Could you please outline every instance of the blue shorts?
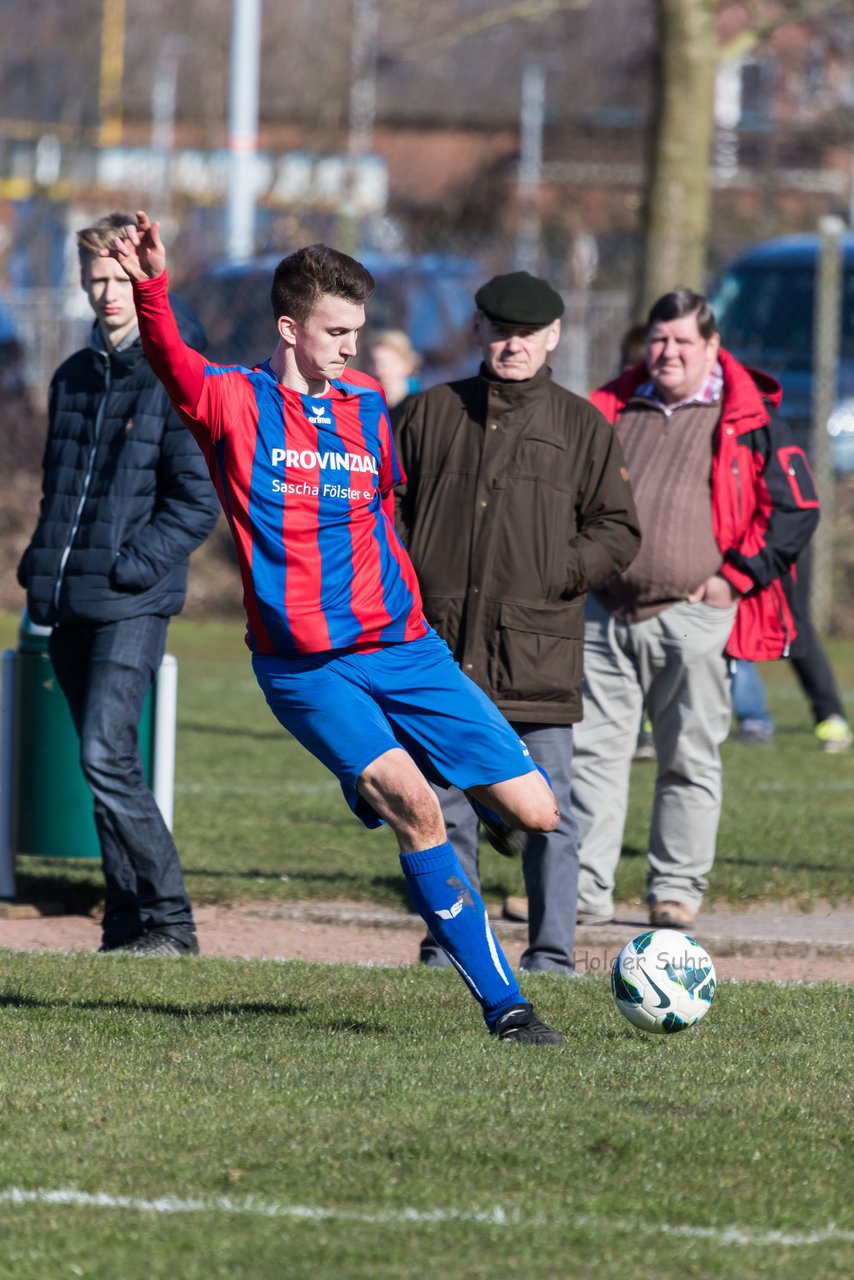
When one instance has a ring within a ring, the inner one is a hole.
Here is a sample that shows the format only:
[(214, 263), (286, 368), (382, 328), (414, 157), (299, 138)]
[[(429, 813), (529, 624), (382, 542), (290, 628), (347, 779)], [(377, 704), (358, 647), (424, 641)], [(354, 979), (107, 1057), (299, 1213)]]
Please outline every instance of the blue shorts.
[(501, 782), (535, 770), (525, 745), (488, 697), (461, 671), (445, 642), (432, 630), (422, 639), (397, 643), (371, 653), (321, 654), (293, 658), (253, 655), (253, 671), (271, 709), (281, 724), (338, 778), (349, 806), (367, 827), (380, 826), (381, 819), (356, 790), (357, 778), (373, 761), (391, 749), (404, 747), (430, 782), (462, 789)]

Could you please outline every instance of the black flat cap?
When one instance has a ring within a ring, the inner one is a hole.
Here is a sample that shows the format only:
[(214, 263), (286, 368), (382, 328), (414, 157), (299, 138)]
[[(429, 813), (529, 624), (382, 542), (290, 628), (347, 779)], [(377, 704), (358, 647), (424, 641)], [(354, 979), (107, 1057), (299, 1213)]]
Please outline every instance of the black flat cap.
[(564, 314), (565, 307), (562, 297), (544, 280), (524, 271), (518, 271), (494, 277), (480, 288), (475, 295), (475, 301), (479, 310), (495, 323), (516, 326), (545, 327)]

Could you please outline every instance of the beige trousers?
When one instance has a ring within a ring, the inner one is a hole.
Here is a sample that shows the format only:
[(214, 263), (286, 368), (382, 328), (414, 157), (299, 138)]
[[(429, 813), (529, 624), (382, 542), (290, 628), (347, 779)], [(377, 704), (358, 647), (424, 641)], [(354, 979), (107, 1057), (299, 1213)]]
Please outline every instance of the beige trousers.
[(584, 720), (576, 726), (572, 773), (572, 803), (580, 840), (579, 910), (607, 916), (613, 913), (613, 890), (627, 812), (629, 772), (643, 707), (652, 723), (657, 759), (657, 772), (648, 851), (647, 902), (678, 901), (696, 911), (701, 904), (713, 863), (722, 798), (722, 772), (718, 746), (727, 737), (731, 713), (728, 661), (723, 651), (733, 624), (736, 609), (681, 602), (647, 621), (621, 624), (591, 596), (586, 607), (583, 697)]

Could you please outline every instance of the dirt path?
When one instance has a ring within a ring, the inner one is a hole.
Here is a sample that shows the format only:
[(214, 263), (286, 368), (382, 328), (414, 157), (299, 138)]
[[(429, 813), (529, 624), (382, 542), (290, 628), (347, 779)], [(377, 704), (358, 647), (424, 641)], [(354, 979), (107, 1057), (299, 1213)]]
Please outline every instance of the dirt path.
[[(362, 903), (247, 903), (232, 907), (204, 906), (195, 912), (203, 955), (214, 956), (359, 963), (396, 966), (417, 963), (421, 921), (406, 913)], [(695, 931), (713, 955), (719, 977), (749, 980), (854, 982), (854, 913), (821, 911), (808, 915), (776, 907), (738, 913), (717, 909), (704, 912)], [(41, 951), (96, 951), (100, 938), (99, 920), (90, 916), (46, 915), (9, 908), (0, 917), (0, 948)], [(579, 972), (605, 972), (622, 944), (645, 926), (644, 914), (626, 909), (611, 926), (578, 929), (575, 960)], [(517, 966), (527, 938), (525, 925), (495, 920), (495, 929), (512, 964)]]

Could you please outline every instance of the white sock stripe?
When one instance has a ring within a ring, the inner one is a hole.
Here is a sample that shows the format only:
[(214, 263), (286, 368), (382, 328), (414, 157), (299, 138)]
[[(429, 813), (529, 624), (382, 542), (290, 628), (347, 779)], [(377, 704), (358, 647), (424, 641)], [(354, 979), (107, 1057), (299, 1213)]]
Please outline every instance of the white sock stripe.
[[(542, 1215), (527, 1217), (515, 1209), (508, 1210), (498, 1206), (485, 1210), (465, 1210), (449, 1209), (419, 1210), (408, 1208), (375, 1211), (338, 1209), (304, 1205), (286, 1205), (250, 1195), (239, 1200), (228, 1197), (181, 1199), (170, 1194), (150, 1199), (104, 1193), (89, 1193), (71, 1189), (24, 1189), (13, 1187), (0, 1190), (0, 1204), (25, 1206), (35, 1204), (167, 1214), (216, 1213), (273, 1218), (289, 1218), (310, 1221), (349, 1221), (375, 1225), (386, 1224), (467, 1222), (503, 1226), (543, 1226), (549, 1221)], [(757, 1230), (735, 1226), (711, 1227), (649, 1222), (633, 1222), (624, 1218), (614, 1220), (582, 1215), (568, 1221), (561, 1215), (561, 1224), (598, 1231), (605, 1229), (652, 1235), (657, 1234), (715, 1241), (723, 1245), (800, 1247), (831, 1242), (854, 1243), (854, 1231), (838, 1229), (833, 1222), (823, 1228), (803, 1231)]]
[(482, 1003), (483, 999), (481, 994), (476, 985), (467, 972), (455, 957), (446, 948), (442, 948), (449, 960), (456, 969), (477, 1000)]
[(496, 941), (492, 932), (487, 911), (484, 908), (484, 921), (486, 938), (494, 966), (501, 976), (505, 986), (510, 986), (510, 981), (501, 960)]

